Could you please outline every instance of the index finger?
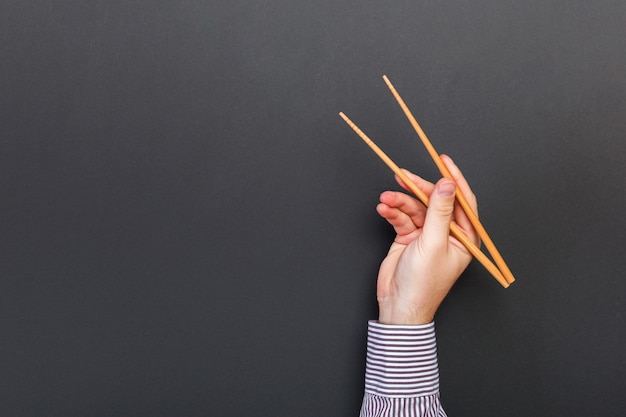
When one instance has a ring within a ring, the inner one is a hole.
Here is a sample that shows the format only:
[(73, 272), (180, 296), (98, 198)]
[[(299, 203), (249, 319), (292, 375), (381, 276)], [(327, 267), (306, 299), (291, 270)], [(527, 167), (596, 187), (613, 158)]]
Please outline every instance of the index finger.
[[(434, 188), (434, 184), (428, 181), (413, 173), (406, 169), (402, 169), (402, 170), (414, 184), (428, 196), (431, 194)], [(410, 188), (405, 184), (403, 180), (396, 175), (395, 178), (398, 184), (407, 191), (411, 192)]]

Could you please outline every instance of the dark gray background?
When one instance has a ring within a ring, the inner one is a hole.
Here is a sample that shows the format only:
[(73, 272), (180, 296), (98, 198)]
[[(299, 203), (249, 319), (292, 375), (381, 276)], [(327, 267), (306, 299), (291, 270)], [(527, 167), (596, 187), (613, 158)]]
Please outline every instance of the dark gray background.
[(336, 114), (343, 110), (402, 165), (434, 181), (439, 175), (380, 77), (388, 74), (438, 149), (454, 157), (479, 195), (481, 219), (518, 279), (508, 291), (501, 288), (478, 263), (472, 263), (437, 315), (442, 400), (450, 416), (626, 416), (626, 296), (625, 263), (626, 5), (623, 0), (499, 1), (241, 1), (237, 0), (3, 1), (0, 9), (0, 416), (357, 416), (361, 401), (367, 319), (376, 318), (375, 283), (377, 268), (392, 238), (391, 230), (374, 212), (379, 192), (395, 187), (391, 174)]

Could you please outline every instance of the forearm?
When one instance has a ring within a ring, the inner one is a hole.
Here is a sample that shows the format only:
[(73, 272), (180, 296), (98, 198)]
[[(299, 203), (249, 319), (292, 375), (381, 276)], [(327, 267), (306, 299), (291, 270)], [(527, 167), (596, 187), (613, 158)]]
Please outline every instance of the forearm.
[(434, 324), (411, 326), (385, 325), (373, 321), (368, 323), (368, 336), (365, 393), (360, 417), (382, 417), (399, 415), (424, 416), (445, 416), (439, 397), (439, 381)]

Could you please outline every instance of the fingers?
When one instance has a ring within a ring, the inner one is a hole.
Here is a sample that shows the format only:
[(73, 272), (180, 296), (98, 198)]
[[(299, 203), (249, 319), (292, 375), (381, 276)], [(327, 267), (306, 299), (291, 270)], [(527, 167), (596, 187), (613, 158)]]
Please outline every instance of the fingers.
[(380, 195), (380, 201), (388, 206), (399, 210), (407, 215), (415, 222), (417, 226), (422, 227), (426, 211), (426, 207), (414, 198), (411, 197), (403, 193), (399, 192), (386, 191)]
[(437, 183), (430, 197), (430, 202), (423, 228), (422, 241), (424, 246), (436, 251), (447, 247), (448, 243), (449, 231), (450, 223), (453, 217), (456, 187), (454, 181), (444, 178)]
[[(441, 158), (452, 175), (454, 181), (457, 185), (470, 204), (470, 205), (477, 215), (477, 200), (468, 183), (458, 167), (448, 155), (442, 154)], [(412, 182), (416, 185), (429, 197), (436, 185), (405, 169), (402, 169)], [(411, 191), (398, 176), (395, 176), (397, 183), (403, 188), (408, 191)]]
[[(403, 193), (387, 191), (381, 194), (380, 199), (381, 203), (377, 207), (377, 212), (393, 226), (399, 238), (405, 237), (408, 238), (417, 236), (411, 235), (423, 226), (426, 213), (426, 208), (418, 201)], [(400, 239), (397, 243), (409, 243), (400, 241), (405, 239)]]
[[(478, 244), (478, 237), (465, 213), (460, 206), (455, 206), (456, 186), (465, 197), (473, 211), (477, 214), (477, 200), (468, 183), (460, 170), (448, 155), (440, 155), (454, 180), (442, 179), (435, 185), (403, 168), (403, 171), (413, 183), (430, 198), (428, 213), (426, 215), (426, 208), (416, 200), (402, 193), (385, 192), (381, 196), (381, 203), (376, 210), (394, 227), (398, 236), (407, 236), (423, 226), (425, 236), (422, 237), (428, 245), (447, 245), (450, 221), (454, 219), (471, 240)], [(397, 175), (396, 182), (407, 191), (411, 191)]]
[[(428, 196), (430, 195), (435, 185), (405, 169), (401, 169), (409, 178), (412, 182)], [(396, 174), (395, 178), (398, 184), (407, 191), (411, 191)]]

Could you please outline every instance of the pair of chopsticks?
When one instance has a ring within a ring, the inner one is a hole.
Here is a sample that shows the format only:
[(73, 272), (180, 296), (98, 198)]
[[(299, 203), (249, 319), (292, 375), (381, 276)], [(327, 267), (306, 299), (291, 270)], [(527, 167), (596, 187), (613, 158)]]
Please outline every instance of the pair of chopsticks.
[[(457, 185), (456, 200), (462, 208), (493, 259), (496, 265), (471, 241), (453, 220), (450, 225), (450, 231), (453, 236), (462, 243), (475, 258), (482, 264), (505, 289), (516, 280), (502, 257), (458, 186)], [(342, 112), (338, 113), (344, 120), (361, 138), (405, 184), (426, 207), (430, 200), (389, 157), (354, 123)], [(443, 176), (452, 179), (451, 174), (401, 97), (387, 77), (383, 76), (384, 80), (432, 158)]]

